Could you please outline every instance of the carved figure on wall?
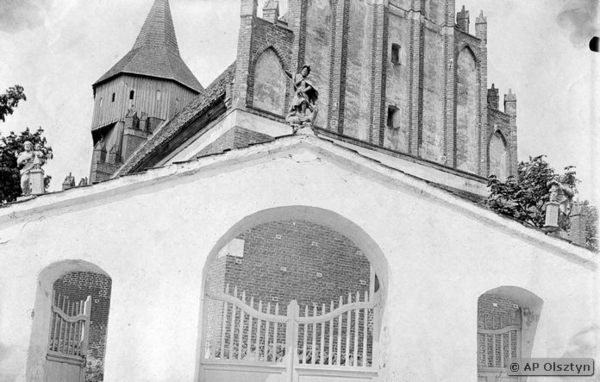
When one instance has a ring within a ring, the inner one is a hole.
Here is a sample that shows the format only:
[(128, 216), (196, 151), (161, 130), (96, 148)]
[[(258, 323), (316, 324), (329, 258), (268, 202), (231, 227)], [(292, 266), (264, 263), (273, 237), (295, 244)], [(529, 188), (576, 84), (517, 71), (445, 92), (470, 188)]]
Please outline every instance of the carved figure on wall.
[(312, 83), (307, 78), (310, 73), (311, 69), (309, 65), (304, 65), (299, 73), (292, 76), (292, 74), (286, 71), (284, 71), (288, 77), (292, 80), (295, 92), (290, 106), (290, 110), (286, 117), (286, 121), (292, 126), (294, 134), (302, 124), (311, 126), (314, 123), (318, 110), (316, 103), (318, 99), (318, 92)]

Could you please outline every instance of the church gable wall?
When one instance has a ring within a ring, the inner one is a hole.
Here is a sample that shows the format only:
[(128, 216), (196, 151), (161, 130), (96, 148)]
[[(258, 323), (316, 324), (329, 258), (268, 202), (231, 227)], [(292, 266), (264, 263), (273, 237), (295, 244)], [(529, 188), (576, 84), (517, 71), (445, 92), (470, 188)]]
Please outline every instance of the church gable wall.
[(419, 156), (425, 159), (440, 163), (445, 163), (444, 150), (445, 141), (444, 138), (444, 117), (445, 77), (444, 36), (442, 36), (439, 29), (434, 25), (429, 25), (423, 29), (425, 45), (423, 54), (424, 64), (423, 82), (422, 123), (422, 131), (419, 144)]
[(332, 0), (313, 0), (307, 9), (306, 16), (305, 58), (303, 64), (311, 65), (311, 72), (309, 78), (319, 92), (319, 112), (315, 124), (321, 127), (326, 127), (329, 116), (330, 83), (332, 59), (332, 47), (333, 37), (332, 33), (334, 22)]
[(425, 2), (425, 17), (429, 20), (440, 26), (444, 24), (446, 18), (445, 11), (446, 4), (447, 0), (421, 0)]
[(384, 134), (384, 142), (383, 146), (399, 152), (408, 153), (410, 145), (410, 128), (409, 111), (410, 89), (409, 85), (410, 79), (409, 53), (411, 49), (410, 26), (411, 21), (406, 16), (404, 12), (393, 12), (389, 11), (388, 46), (386, 82), (387, 118)]
[(374, 14), (372, 5), (363, 0), (354, 0), (350, 1), (349, 20), (350, 27), (348, 31), (347, 65), (346, 70), (345, 95), (344, 134), (361, 140), (368, 141), (370, 128), (372, 104), (371, 93), (373, 64), (372, 59)]

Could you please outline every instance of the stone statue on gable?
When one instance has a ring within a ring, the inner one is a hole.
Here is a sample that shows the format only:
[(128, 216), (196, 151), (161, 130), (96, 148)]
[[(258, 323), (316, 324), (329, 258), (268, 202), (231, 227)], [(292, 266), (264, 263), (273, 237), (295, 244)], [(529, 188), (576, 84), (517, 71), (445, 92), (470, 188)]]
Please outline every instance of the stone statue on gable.
[(568, 185), (566, 177), (562, 175), (553, 179), (546, 184), (549, 189), (549, 200), (545, 205), (545, 214), (546, 212), (544, 229), (553, 232), (564, 226), (566, 219), (568, 219), (570, 215), (572, 206), (572, 201), (575, 193), (572, 188)]
[(570, 214), (574, 192), (570, 186), (566, 182), (565, 176), (561, 174), (561, 176), (550, 181), (547, 185), (549, 188), (550, 196), (549, 201), (559, 203), (559, 209), (561, 213), (567, 216)]
[(293, 75), (286, 71), (283, 72), (290, 78), (293, 83), (295, 93), (291, 103), (289, 112), (286, 117), (286, 121), (293, 127), (293, 133), (296, 133), (298, 129), (304, 126), (312, 126), (316, 118), (318, 110), (316, 103), (318, 99), (318, 92), (314, 86), (307, 78), (310, 73), (311, 69), (309, 65), (304, 65), (299, 73)]
[(45, 163), (45, 153), (43, 152), (40, 144), (33, 145), (29, 140), (23, 143), (24, 150), (17, 155), (17, 164), (20, 169), (20, 184), (24, 196), (27, 196), (31, 194), (40, 194), (44, 192), (44, 174), (41, 168)]

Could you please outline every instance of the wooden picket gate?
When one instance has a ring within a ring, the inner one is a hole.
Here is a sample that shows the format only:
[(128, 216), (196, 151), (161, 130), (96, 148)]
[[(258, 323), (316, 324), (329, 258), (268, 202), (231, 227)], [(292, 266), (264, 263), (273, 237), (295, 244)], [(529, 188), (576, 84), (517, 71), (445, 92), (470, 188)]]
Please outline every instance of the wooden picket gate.
[(372, 299), (367, 292), (348, 295), (345, 304), (342, 297), (338, 301), (325, 305), (300, 308), (296, 300), (292, 300), (284, 309), (277, 303), (273, 304), (255, 300), (253, 296), (247, 301), (246, 292), (238, 293), (237, 286), (230, 295), (228, 284), (224, 293), (206, 292), (200, 375), (200, 381), (222, 381), (233, 382), (284, 381), (288, 382), (353, 380), (357, 382), (373, 380), (377, 376), (376, 359), (378, 339), (378, 293)]
[(90, 327), (91, 307), (91, 295), (84, 301), (70, 301), (64, 296), (53, 293), (53, 300), (51, 316), (50, 336), (44, 371), (44, 381), (81, 382), (85, 380), (85, 369)]
[(509, 377), (507, 374), (507, 363), (510, 358), (520, 358), (521, 338), (521, 326), (512, 325), (499, 329), (478, 329), (478, 344), (479, 348), (478, 371), (478, 382), (508, 382), (519, 381), (518, 377)]

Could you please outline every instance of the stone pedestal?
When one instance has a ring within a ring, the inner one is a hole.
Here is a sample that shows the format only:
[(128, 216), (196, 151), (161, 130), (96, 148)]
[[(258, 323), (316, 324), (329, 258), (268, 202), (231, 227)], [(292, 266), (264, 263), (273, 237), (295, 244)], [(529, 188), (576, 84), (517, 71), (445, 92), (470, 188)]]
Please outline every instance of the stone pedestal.
[(545, 206), (545, 223), (543, 229), (548, 232), (552, 232), (559, 229), (558, 223), (559, 213), (559, 202), (547, 202)]
[(39, 195), (45, 193), (44, 180), (44, 171), (40, 169), (32, 169), (29, 174), (29, 181), (30, 185), (31, 195)]

